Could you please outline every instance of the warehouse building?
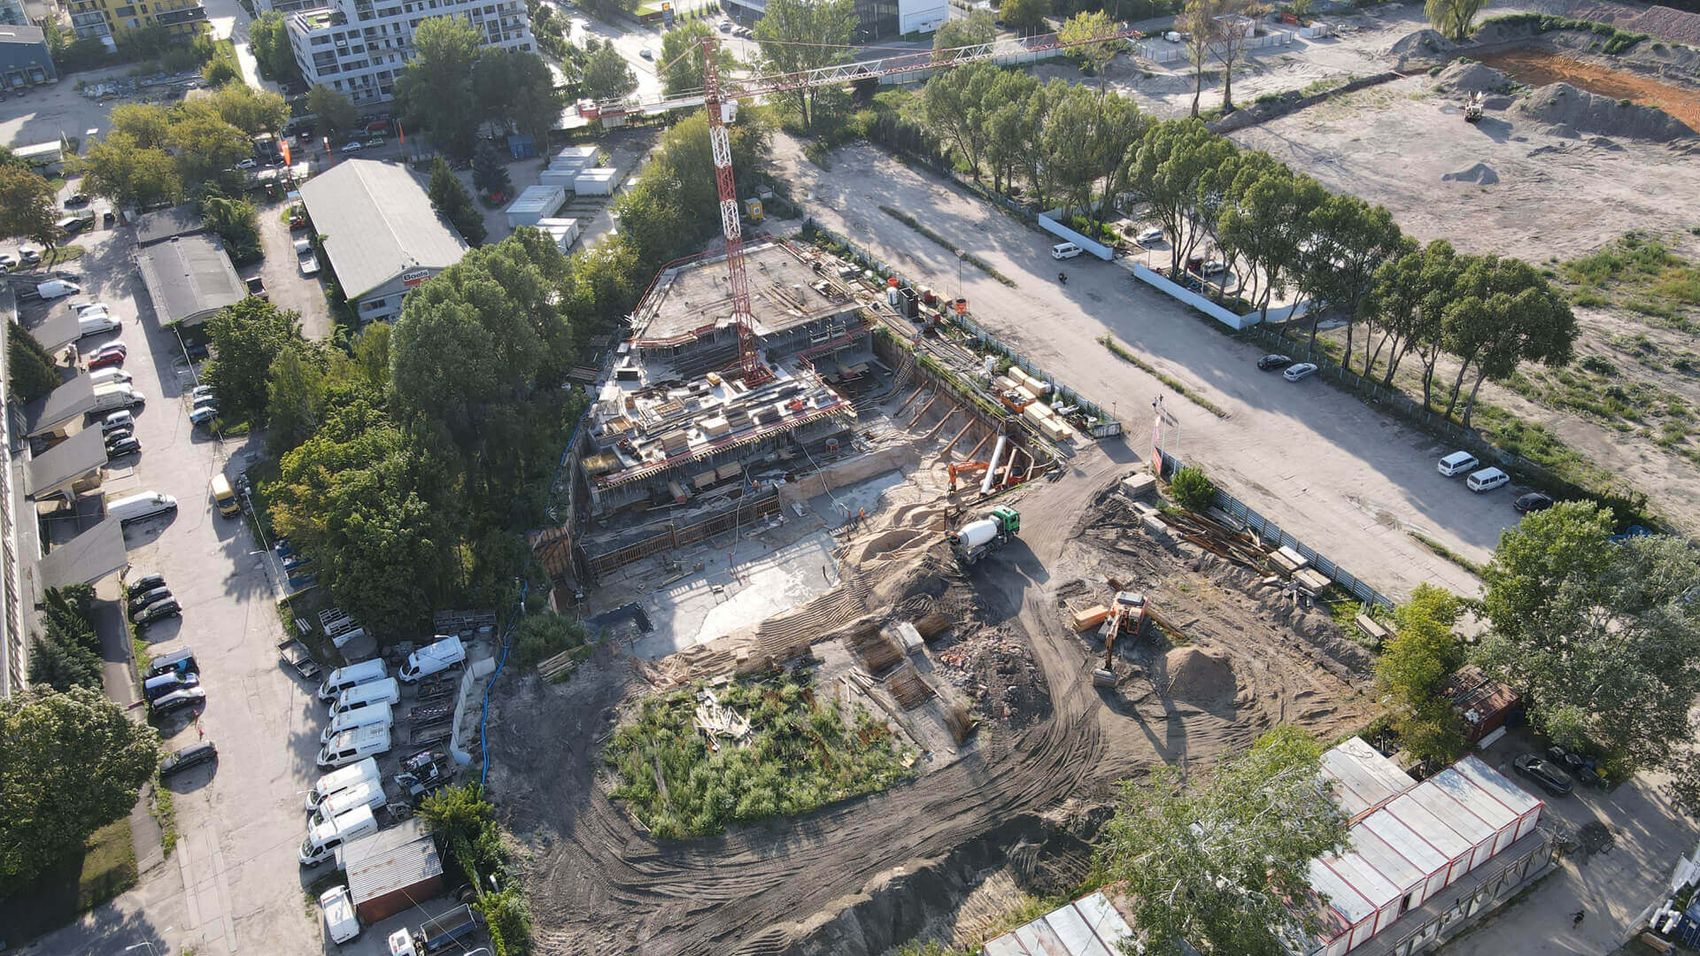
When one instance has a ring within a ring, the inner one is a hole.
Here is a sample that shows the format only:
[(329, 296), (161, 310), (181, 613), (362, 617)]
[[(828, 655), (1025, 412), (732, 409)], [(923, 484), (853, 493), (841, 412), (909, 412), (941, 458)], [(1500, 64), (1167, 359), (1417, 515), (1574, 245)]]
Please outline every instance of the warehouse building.
[(242, 300), (249, 294), (224, 248), (210, 236), (196, 234), (175, 237), (140, 248), (136, 254), (136, 260), (160, 325), (199, 325), (224, 308)]
[(324, 237), (323, 249), (340, 287), (362, 323), (398, 317), (406, 293), (460, 260), (469, 248), (460, 236), (434, 211), (423, 185), (403, 165), (353, 158), (303, 184), (300, 192), (314, 231)]
[(56, 82), (58, 77), (42, 28), (35, 26), (8, 23), (0, 26), (0, 89), (18, 90), (28, 86)]

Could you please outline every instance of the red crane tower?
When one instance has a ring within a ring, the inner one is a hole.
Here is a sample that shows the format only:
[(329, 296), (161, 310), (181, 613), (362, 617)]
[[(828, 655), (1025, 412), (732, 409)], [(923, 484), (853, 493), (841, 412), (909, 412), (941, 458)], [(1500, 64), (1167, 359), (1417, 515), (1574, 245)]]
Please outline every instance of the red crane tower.
[(719, 36), (712, 33), (702, 39), (704, 66), (704, 104), (707, 111), (712, 160), (715, 168), (721, 223), (727, 249), (727, 265), (734, 321), (739, 339), (739, 372), (747, 385), (758, 385), (772, 378), (772, 372), (760, 360), (756, 350), (735, 180), (727, 124), (735, 117), (736, 102), (772, 93), (797, 91), (848, 82), (951, 68), (1013, 54), (1033, 54), (1102, 42), (1140, 37), (1139, 31), (1125, 29), (1101, 36), (1066, 42), (1053, 33), (1027, 41), (995, 41), (954, 48), (906, 53), (880, 60), (852, 62), (798, 72), (734, 79), (724, 85), (715, 63)]

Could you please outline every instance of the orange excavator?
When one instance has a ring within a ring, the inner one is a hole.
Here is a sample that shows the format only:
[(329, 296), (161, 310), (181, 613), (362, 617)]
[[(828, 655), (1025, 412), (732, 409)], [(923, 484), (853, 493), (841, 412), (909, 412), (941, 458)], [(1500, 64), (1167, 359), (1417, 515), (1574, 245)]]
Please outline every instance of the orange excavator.
[(958, 477), (973, 478), (982, 476), (990, 466), (988, 462), (981, 460), (972, 460), (958, 463), (953, 463), (948, 466), (949, 484), (949, 493), (954, 494), (957, 490)]

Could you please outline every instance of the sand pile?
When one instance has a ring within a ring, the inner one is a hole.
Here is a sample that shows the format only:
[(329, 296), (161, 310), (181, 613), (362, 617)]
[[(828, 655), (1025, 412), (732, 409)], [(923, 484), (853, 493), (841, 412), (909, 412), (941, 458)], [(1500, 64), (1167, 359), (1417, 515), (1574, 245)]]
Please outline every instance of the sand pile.
[(1237, 683), (1232, 664), (1224, 651), (1194, 647), (1182, 647), (1169, 651), (1165, 658), (1165, 676), (1169, 683), (1169, 697), (1209, 709), (1232, 704), (1237, 694)]
[(1538, 121), (1582, 132), (1666, 142), (1694, 139), (1698, 136), (1694, 130), (1657, 108), (1629, 104), (1585, 91), (1563, 82), (1542, 86), (1516, 107), (1521, 113)]
[(1504, 89), (1508, 82), (1503, 72), (1478, 62), (1458, 60), (1437, 75), (1439, 89), (1467, 94), (1480, 92), (1485, 93)]
[(1493, 168), (1479, 162), (1463, 170), (1443, 174), (1441, 180), (1449, 182), (1461, 182), (1484, 186), (1494, 185), (1500, 183), (1500, 178)]
[(1435, 29), (1423, 29), (1412, 33), (1395, 42), (1388, 51), (1389, 55), (1403, 57), (1437, 57), (1445, 55), (1457, 47)]

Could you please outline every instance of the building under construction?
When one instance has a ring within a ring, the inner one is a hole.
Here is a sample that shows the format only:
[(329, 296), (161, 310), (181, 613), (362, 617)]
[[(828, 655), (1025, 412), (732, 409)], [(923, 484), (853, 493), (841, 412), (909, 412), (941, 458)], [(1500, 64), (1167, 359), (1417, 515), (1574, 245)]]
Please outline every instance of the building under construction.
[[(598, 385), (579, 465), (588, 495), (589, 536), (581, 539), (582, 556), (591, 575), (720, 529), (720, 524), (752, 519), (777, 507), (772, 488), (789, 473), (813, 467), (810, 461), (847, 451), (855, 413), (848, 396), (833, 385), (856, 377), (865, 367), (870, 329), (852, 292), (836, 271), (839, 264), (782, 241), (763, 241), (746, 249), (754, 346), (772, 377), (751, 386), (738, 376), (739, 340), (723, 257), (699, 258), (670, 267), (659, 275), (633, 314), (631, 337), (620, 346), (608, 376)], [(677, 534), (682, 525), (694, 529), (687, 539)]]

